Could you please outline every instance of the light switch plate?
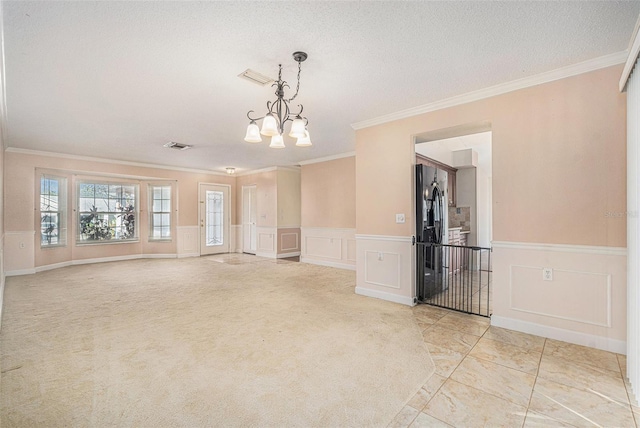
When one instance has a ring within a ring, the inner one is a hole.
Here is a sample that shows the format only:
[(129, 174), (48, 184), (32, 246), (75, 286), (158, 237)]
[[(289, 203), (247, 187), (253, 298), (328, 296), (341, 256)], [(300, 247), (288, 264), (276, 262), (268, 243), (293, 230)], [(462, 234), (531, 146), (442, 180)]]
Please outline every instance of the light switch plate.
[(401, 213), (403, 214), (396, 214), (396, 223), (405, 223), (405, 214)]
[(553, 281), (553, 269), (551, 268), (543, 268), (543, 280), (546, 281)]

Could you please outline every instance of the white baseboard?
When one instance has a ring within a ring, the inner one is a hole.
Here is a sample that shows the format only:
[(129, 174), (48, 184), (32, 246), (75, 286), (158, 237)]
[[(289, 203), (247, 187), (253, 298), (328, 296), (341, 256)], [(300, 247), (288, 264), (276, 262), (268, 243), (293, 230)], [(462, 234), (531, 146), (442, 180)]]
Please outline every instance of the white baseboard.
[(274, 259), (277, 258), (277, 254), (274, 252), (263, 252), (257, 251), (255, 255), (259, 257), (270, 258)]
[(165, 259), (176, 258), (179, 256), (175, 254), (137, 254), (135, 255), (119, 256), (100, 258), (83, 259), (75, 260), (40, 266), (33, 269), (29, 269), (6, 272), (6, 276), (16, 276), (36, 273), (76, 265), (121, 261), (140, 259)]
[(414, 306), (415, 304), (412, 298), (408, 297), (385, 292), (361, 287), (356, 287), (355, 292), (356, 294), (380, 299), (409, 306)]
[(356, 271), (356, 266), (354, 265), (336, 262), (321, 260), (316, 259), (312, 258), (301, 257), (299, 262), (324, 266), (337, 268), (351, 270)]
[(177, 255), (177, 258), (181, 258), (196, 257), (200, 257), (200, 253), (183, 253)]
[(7, 271), (5, 272), (5, 276), (9, 277), (12, 276), (19, 276), (24, 275), (35, 274), (36, 272), (35, 268), (30, 268), (28, 269), (23, 269), (19, 270)]
[(494, 326), (548, 338), (603, 350), (620, 354), (626, 354), (626, 341), (562, 329), (505, 317), (494, 315), (491, 318), (491, 325)]
[(297, 252), (283, 253), (277, 254), (276, 257), (277, 259), (283, 258), (296, 257), (301, 255), (301, 254), (298, 250)]
[(5, 285), (5, 276), (0, 271), (0, 332), (1, 330), (2, 324), (3, 304), (3, 300)]

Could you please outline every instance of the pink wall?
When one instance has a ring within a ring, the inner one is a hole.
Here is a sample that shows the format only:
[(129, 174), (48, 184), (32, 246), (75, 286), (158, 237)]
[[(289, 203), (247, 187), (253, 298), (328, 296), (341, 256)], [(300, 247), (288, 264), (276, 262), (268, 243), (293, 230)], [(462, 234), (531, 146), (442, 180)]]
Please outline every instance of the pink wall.
[[(617, 89), (622, 66), (615, 66), (474, 102), (428, 113), (356, 131), (356, 225), (358, 234), (408, 236), (413, 233), (412, 182), (413, 147), (415, 134), (489, 120), (493, 134), (492, 148), (493, 176), (493, 240), (503, 241), (624, 247), (626, 243), (625, 217), (626, 205), (626, 96)], [(395, 224), (395, 213), (404, 213), (407, 218), (406, 224)]]
[[(198, 226), (198, 182), (230, 185), (234, 196), (235, 177), (196, 172), (192, 172), (77, 159), (11, 152), (5, 152), (5, 225), (7, 231), (18, 232), (33, 232), (32, 255), (27, 250), (21, 255), (21, 248), (4, 248), (12, 253), (11, 260), (15, 270), (83, 259), (125, 256), (139, 254), (176, 254), (177, 226)], [(135, 243), (123, 243), (100, 245), (75, 245), (74, 231), (76, 219), (73, 211), (75, 190), (73, 183), (76, 176), (115, 180), (119, 178), (137, 180), (140, 185), (140, 207), (139, 225), (140, 241)], [(66, 247), (40, 249), (39, 238), (39, 228), (36, 214), (37, 202), (36, 198), (37, 182), (36, 174), (41, 170), (45, 170), (53, 174), (67, 177), (69, 185), (68, 204), (68, 242)], [(158, 180), (173, 184), (173, 210), (177, 210), (172, 232), (173, 238), (171, 242), (148, 242), (147, 183)], [(231, 200), (231, 217), (235, 218), (235, 200)]]
[(301, 199), (302, 227), (351, 228), (355, 228), (356, 218), (356, 172), (355, 168), (356, 164), (355, 155), (325, 162), (303, 165), (301, 172)]

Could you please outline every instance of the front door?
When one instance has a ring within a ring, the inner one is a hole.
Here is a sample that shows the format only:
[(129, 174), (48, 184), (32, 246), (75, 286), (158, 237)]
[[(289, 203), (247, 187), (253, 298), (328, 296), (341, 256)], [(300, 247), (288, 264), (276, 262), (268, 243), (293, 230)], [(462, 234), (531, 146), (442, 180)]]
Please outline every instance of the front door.
[(255, 184), (250, 186), (243, 186), (242, 191), (243, 203), (242, 207), (243, 237), (243, 252), (252, 254), (256, 254), (256, 243), (257, 239), (256, 234), (256, 215), (257, 211), (256, 202), (256, 188)]
[(199, 194), (200, 208), (200, 254), (205, 255), (223, 253), (229, 253), (229, 224), (230, 218), (229, 214), (230, 210), (229, 186), (214, 185), (206, 184), (200, 184)]

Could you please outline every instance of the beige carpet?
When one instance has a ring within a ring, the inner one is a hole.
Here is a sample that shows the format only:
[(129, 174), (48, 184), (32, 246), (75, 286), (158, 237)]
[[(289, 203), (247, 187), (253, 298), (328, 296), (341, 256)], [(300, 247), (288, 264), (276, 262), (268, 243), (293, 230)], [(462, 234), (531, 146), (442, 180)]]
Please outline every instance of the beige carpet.
[(435, 370), (409, 307), (354, 295), (355, 272), (238, 254), (178, 260), (141, 260), (69, 267), (27, 276), (7, 278), (0, 345), (1, 426), (146, 426), (386, 426)]

